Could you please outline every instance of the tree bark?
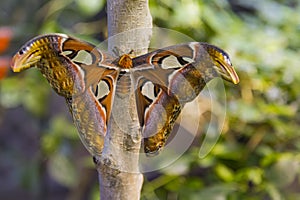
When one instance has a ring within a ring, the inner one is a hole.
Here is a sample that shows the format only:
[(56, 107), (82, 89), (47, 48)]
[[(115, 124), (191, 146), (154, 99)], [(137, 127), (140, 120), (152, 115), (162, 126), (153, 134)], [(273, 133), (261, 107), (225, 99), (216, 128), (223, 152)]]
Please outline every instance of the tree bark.
[[(140, 198), (140, 194), (143, 182), (143, 177), (139, 170), (139, 153), (141, 142), (141, 133), (138, 120), (137, 112), (134, 95), (134, 88), (132, 83), (129, 94), (115, 95), (114, 100), (111, 117), (110, 117), (102, 155), (99, 159), (97, 165), (97, 169), (99, 174), (100, 192), (101, 200), (106, 200), (125, 199), (136, 200)], [(147, 52), (151, 37), (152, 19), (149, 10), (147, 0), (107, 0), (108, 28), (108, 46), (109, 52), (119, 56), (132, 51), (134, 55), (139, 55)]]

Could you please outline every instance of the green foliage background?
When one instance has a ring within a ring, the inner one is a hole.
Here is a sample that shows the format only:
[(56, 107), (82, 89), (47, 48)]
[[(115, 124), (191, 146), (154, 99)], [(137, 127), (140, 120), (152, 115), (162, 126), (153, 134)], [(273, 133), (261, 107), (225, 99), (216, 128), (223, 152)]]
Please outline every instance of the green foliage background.
[[(236, 0), (150, 0), (150, 8), (155, 25), (179, 31), (198, 41), (205, 41), (221, 47), (229, 53), (241, 80), (240, 84), (236, 86), (226, 84), (227, 102), (227, 116), (223, 134), (211, 153), (203, 159), (198, 158), (199, 146), (193, 147), (171, 166), (173, 170), (163, 169), (154, 173), (147, 173), (141, 199), (198, 199), (215, 200), (230, 199), (261, 200), (300, 199), (300, 89), (300, 2), (296, 0), (252, 0), (248, 1)], [(51, 91), (48, 84), (36, 70), (30, 70), (20, 74), (11, 74), (0, 82), (0, 199), (22, 195), (30, 199), (48, 196), (58, 199), (98, 199), (97, 175), (94, 171), (92, 161), (80, 143), (63, 100)], [(96, 43), (106, 38), (106, 21), (105, 2), (100, 0), (26, 0), (22, 1), (12, 0), (0, 1), (0, 26), (10, 26), (14, 31), (13, 42), (7, 54), (12, 56), (24, 42), (38, 34), (53, 32), (63, 32)], [(26, 127), (25, 135), (22, 127)]]

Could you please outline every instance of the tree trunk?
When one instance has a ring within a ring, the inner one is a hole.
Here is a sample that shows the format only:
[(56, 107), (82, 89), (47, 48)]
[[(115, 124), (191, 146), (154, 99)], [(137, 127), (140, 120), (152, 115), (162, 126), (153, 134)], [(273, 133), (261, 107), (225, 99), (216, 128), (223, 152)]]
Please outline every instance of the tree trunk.
[[(115, 95), (114, 102), (112, 110), (112, 114), (110, 118), (102, 156), (100, 157), (97, 165), (97, 169), (99, 174), (100, 192), (101, 200), (111, 200), (124, 199), (137, 200), (140, 198), (140, 194), (143, 182), (143, 177), (139, 170), (139, 153), (141, 142), (141, 134), (138, 119), (134, 95), (134, 89), (132, 83), (129, 94)], [(149, 10), (147, 0), (107, 0), (108, 24), (108, 31), (109, 39), (108, 47), (110, 52), (121, 55), (133, 51), (133, 55), (139, 55), (147, 52), (151, 36), (152, 19)]]

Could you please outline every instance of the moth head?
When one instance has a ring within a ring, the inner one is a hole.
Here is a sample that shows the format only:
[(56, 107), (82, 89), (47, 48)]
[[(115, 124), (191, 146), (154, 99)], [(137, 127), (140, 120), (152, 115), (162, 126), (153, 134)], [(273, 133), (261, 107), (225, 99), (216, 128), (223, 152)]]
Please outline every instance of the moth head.
[(211, 45), (205, 44), (204, 48), (208, 53), (213, 62), (213, 67), (216, 71), (221, 77), (223, 79), (227, 81), (231, 82), (235, 84), (239, 83), (239, 78), (230, 60), (229, 56), (226, 52), (219, 48), (215, 46)]
[(129, 69), (133, 67), (132, 59), (130, 55), (129, 54), (125, 54), (123, 55), (118, 59), (118, 63), (117, 64), (120, 68), (125, 69)]

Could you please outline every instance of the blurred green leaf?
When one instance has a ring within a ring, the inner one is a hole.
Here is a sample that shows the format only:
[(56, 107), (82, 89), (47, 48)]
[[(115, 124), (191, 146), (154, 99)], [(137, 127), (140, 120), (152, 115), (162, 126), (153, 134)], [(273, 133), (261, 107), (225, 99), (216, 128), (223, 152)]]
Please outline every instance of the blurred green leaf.
[(244, 168), (238, 171), (238, 173), (236, 175), (236, 180), (239, 182), (246, 182), (248, 184), (250, 182), (255, 185), (258, 185), (263, 183), (264, 179), (264, 172), (261, 168), (257, 167), (247, 167), (249, 168)]
[(233, 181), (234, 177), (234, 173), (231, 169), (226, 166), (222, 164), (218, 164), (215, 168), (215, 172), (217, 176), (221, 179), (226, 182), (229, 182)]
[(269, 181), (271, 181), (273, 185), (280, 187), (286, 187), (292, 183), (299, 172), (300, 160), (296, 160), (295, 156), (294, 156), (290, 154), (281, 154), (278, 158), (276, 162), (268, 169), (266, 175)]
[(272, 200), (281, 200), (283, 199), (282, 195), (279, 190), (280, 189), (276, 188), (273, 184), (268, 184), (266, 188), (266, 190), (269, 194)]
[(85, 14), (90, 16), (95, 14), (101, 10), (105, 4), (105, 1), (103, 0), (88, 0), (90, 1), (82, 0), (75, 0), (78, 6), (79, 10), (80, 10)]
[(43, 151), (47, 154), (51, 154), (55, 152), (62, 144), (62, 141), (65, 137), (65, 139), (78, 140), (79, 136), (77, 131), (73, 123), (66, 119), (66, 117), (62, 115), (58, 115), (51, 120), (49, 130), (48, 129), (44, 135), (43, 133), (42, 140), (42, 147)]
[(6, 108), (10, 108), (15, 107), (21, 104), (22, 100), (22, 96), (23, 96), (20, 92), (22, 85), (18, 79), (19, 78), (13, 77), (15, 78), (8, 78), (0, 81), (0, 89), (1, 93), (0, 98), (1, 105)]
[(58, 136), (63, 137), (61, 136), (71, 139), (78, 139), (79, 135), (78, 137), (77, 131), (74, 125), (71, 121), (66, 118), (66, 116), (61, 115), (57, 115), (51, 122), (51, 125), (50, 130), (51, 134), (54, 134)]
[(73, 163), (64, 155), (59, 153), (57, 153), (51, 157), (48, 164), (49, 172), (54, 179), (61, 184), (66, 186), (69, 187), (73, 187), (78, 184), (78, 173), (77, 173)]
[(204, 189), (199, 191), (183, 193), (180, 194), (180, 199), (199, 200), (199, 199), (212, 200), (226, 200), (229, 193), (236, 191), (236, 186), (232, 184), (225, 184), (223, 185), (216, 185), (211, 187), (207, 187)]

